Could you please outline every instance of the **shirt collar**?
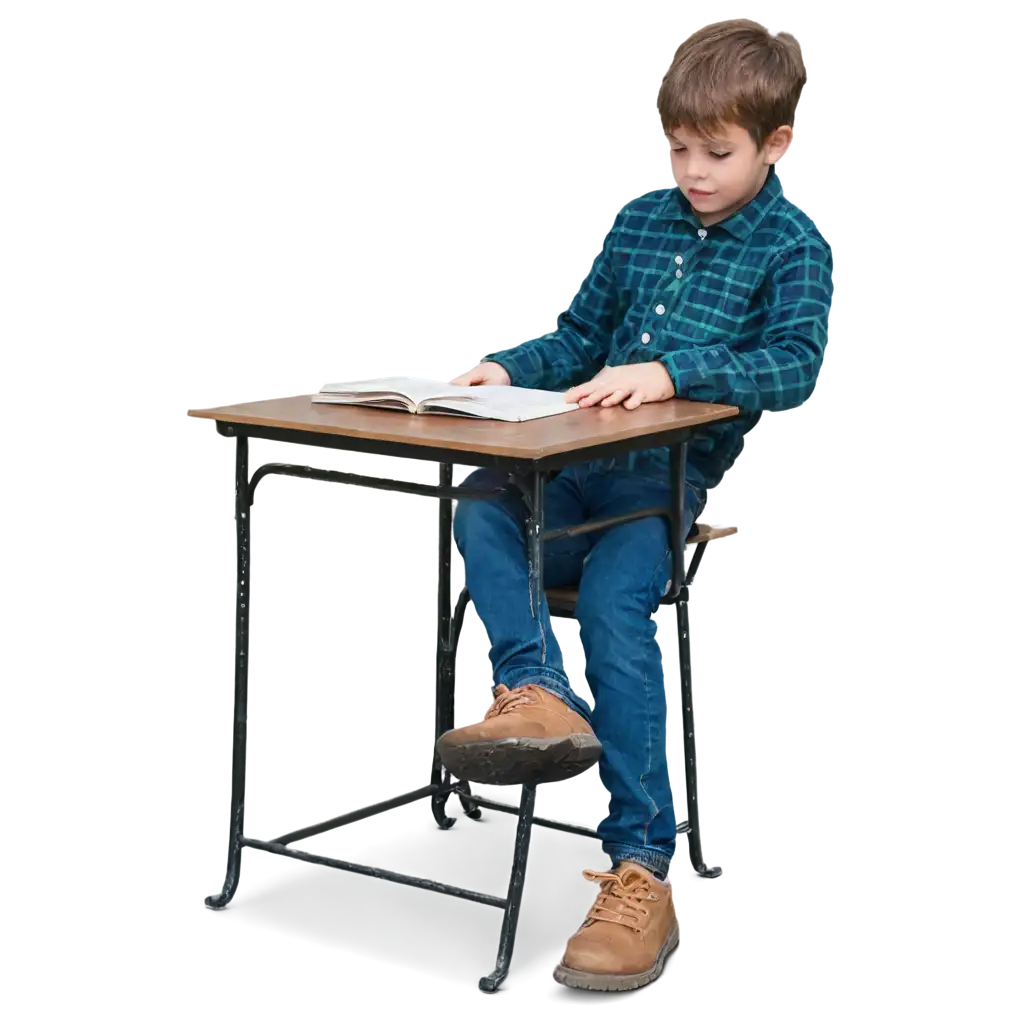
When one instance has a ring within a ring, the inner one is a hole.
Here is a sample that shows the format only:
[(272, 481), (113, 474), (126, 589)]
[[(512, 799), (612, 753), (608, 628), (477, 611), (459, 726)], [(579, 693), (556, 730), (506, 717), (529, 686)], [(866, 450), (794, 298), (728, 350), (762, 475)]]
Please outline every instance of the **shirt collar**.
[[(762, 187), (755, 197), (733, 214), (712, 226), (723, 229), (742, 241), (747, 240), (771, 207), (783, 194), (782, 186), (777, 174), (775, 164), (771, 164), (768, 175)], [(668, 196), (661, 211), (661, 215), (672, 220), (682, 220), (699, 229), (703, 227), (691, 204), (681, 189), (677, 187)]]

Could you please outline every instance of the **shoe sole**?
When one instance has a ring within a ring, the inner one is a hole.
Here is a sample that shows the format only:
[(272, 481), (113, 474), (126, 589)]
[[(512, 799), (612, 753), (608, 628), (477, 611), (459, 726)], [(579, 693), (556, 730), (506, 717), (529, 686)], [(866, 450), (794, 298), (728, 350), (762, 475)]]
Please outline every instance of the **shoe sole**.
[(641, 987), (658, 978), (662, 972), (667, 958), (679, 944), (678, 924), (674, 924), (669, 936), (659, 952), (655, 962), (647, 971), (635, 974), (608, 974), (579, 971), (560, 963), (555, 969), (553, 974), (554, 980), (569, 987), (594, 991), (627, 991)]
[(572, 777), (586, 770), (598, 760), (602, 747), (595, 735), (573, 734), (568, 736), (547, 739), (515, 737), (453, 745), (445, 744), (443, 735), (437, 742), (436, 749), (443, 765), (458, 779), (485, 784), (510, 785), (559, 781)]

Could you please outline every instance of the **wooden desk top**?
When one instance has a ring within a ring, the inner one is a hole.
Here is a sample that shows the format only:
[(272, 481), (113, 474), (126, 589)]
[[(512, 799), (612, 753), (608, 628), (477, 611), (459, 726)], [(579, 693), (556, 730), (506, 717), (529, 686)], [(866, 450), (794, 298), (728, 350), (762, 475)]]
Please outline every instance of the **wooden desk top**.
[[(648, 444), (632, 444), (624, 447), (652, 447), (668, 443), (696, 427), (715, 421), (731, 419), (740, 413), (736, 407), (676, 399), (642, 405), (634, 410), (593, 407), (520, 423), (510, 423), (444, 415), (412, 414), (401, 411), (312, 403), (310, 394), (187, 412), (191, 415), (227, 423), (329, 436), (319, 442), (331, 447), (349, 447), (331, 442), (347, 437), (375, 443), (374, 448), (389, 445), (460, 452), (499, 459), (521, 459), (535, 461), (582, 449), (602, 448), (635, 438), (648, 438)], [(251, 432), (253, 436), (261, 436), (258, 429)], [(429, 457), (427, 451), (416, 457)]]

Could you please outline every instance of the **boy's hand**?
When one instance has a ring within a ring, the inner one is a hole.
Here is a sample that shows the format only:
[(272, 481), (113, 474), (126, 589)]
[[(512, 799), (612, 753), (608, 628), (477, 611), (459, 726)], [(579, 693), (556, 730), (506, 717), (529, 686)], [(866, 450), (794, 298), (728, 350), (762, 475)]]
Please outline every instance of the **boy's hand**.
[(581, 408), (599, 403), (606, 407), (623, 403), (627, 409), (634, 409), (643, 403), (667, 400), (675, 396), (674, 386), (667, 370), (661, 362), (654, 361), (644, 363), (605, 367), (589, 382), (571, 388), (565, 394), (566, 402), (577, 402)]
[(449, 383), (462, 386), (485, 385), (500, 385), (507, 386), (511, 384), (511, 380), (509, 374), (500, 364), (492, 362), (482, 362), (471, 370), (453, 379)]

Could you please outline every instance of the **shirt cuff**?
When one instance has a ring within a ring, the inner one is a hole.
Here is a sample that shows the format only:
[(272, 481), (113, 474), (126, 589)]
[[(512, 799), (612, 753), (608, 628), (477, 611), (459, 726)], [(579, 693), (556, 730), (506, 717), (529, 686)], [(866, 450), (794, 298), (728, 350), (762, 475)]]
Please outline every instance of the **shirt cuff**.
[(512, 386), (529, 387), (534, 385), (522, 383), (517, 377), (518, 363), (512, 354), (512, 350), (504, 350), (484, 356), (478, 361), (483, 362), (497, 363), (508, 373)]
[(664, 365), (672, 381), (676, 397), (689, 397), (689, 390), (702, 382), (710, 376), (705, 365), (692, 351), (682, 350), (660, 355), (656, 359)]

